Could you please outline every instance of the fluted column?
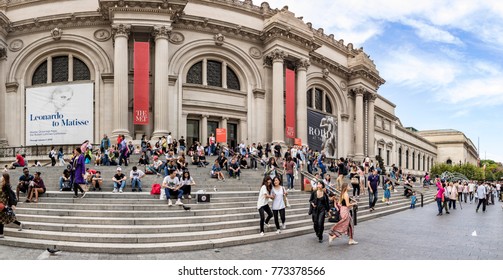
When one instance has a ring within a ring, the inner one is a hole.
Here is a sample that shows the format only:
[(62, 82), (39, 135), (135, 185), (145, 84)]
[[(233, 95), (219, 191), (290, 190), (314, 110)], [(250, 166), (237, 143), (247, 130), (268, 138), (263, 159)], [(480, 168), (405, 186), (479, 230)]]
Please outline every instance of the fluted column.
[(296, 115), (296, 122), (297, 126), (296, 129), (297, 133), (297, 137), (300, 138), (303, 144), (307, 144), (308, 137), (307, 120), (307, 98), (306, 94), (307, 90), (307, 70), (310, 64), (308, 60), (304, 60), (297, 61), (297, 79), (296, 104), (297, 108)]
[[(342, 133), (338, 133), (337, 146), (338, 144), (337, 151), (337, 157), (348, 157), (349, 153), (349, 148), (351, 144), (352, 143), (348, 143), (348, 135), (349, 135), (348, 131), (349, 131), (351, 126), (350, 122), (350, 118), (348, 114), (341, 114), (342, 129)], [(345, 139), (341, 139), (344, 137), (345, 135)], [(339, 131), (341, 131), (340, 128)]]
[(356, 136), (355, 143), (355, 159), (358, 161), (362, 161), (364, 157), (364, 145), (363, 147), (364, 141), (364, 120), (363, 115), (364, 117), (363, 106), (363, 98), (364, 90), (360, 88), (354, 90), (356, 95), (355, 102), (355, 113), (356, 119), (355, 132)]
[(203, 146), (207, 144), (208, 133), (207, 128), (207, 120), (209, 116), (207, 115), (202, 115), (201, 124), (201, 137), (200, 142)]
[(258, 142), (266, 142), (266, 126), (265, 115), (267, 114), (264, 114), (266, 108), (265, 95), (265, 90), (261, 89), (254, 89), (253, 91), (255, 102), (255, 111), (257, 111), (255, 120), (256, 126), (255, 124), (256, 131), (255, 140)]
[(273, 142), (284, 143), (285, 125), (284, 127), (284, 74), (283, 76), (285, 54), (283, 51), (276, 49), (269, 54), (271, 57), (273, 65), (273, 75), (272, 110), (272, 138)]
[(130, 31), (130, 25), (119, 24), (113, 25), (112, 30), (114, 34), (115, 45), (114, 50), (114, 87), (113, 126), (113, 131), (112, 133), (114, 137), (119, 134), (123, 134), (127, 137), (129, 136), (128, 123), (128, 77), (128, 38)]
[(375, 101), (378, 95), (374, 94), (369, 94), (368, 99), (368, 132), (367, 136), (368, 136), (367, 142), (368, 144), (367, 151), (368, 149), (368, 154), (371, 159), (375, 159), (376, 153), (375, 144)]
[(6, 119), (5, 117), (6, 103), (6, 87), (5, 87), (7, 71), (6, 63), (7, 57), (7, 48), (0, 45), (0, 121), (0, 147), (8, 145), (7, 144), (5, 128)]
[(355, 128), (354, 130), (355, 122), (354, 123), (355, 115), (355, 98), (352, 91), (348, 91), (350, 92), (347, 94), (348, 100), (348, 113), (349, 117), (348, 122), (348, 129), (346, 133), (346, 145), (347, 156), (352, 158), (355, 154)]
[(169, 109), (170, 110), (174, 108), (174, 104), (169, 104), (168, 83), (168, 53), (169, 55), (168, 45), (169, 35), (171, 31), (171, 27), (165, 26), (155, 26), (153, 34), (155, 38), (155, 52), (154, 85), (154, 128), (153, 137), (156, 139), (168, 134)]
[(244, 142), (242, 143), (248, 144), (248, 128), (246, 119), (240, 119), (239, 122), (239, 137), (238, 141), (239, 143)]

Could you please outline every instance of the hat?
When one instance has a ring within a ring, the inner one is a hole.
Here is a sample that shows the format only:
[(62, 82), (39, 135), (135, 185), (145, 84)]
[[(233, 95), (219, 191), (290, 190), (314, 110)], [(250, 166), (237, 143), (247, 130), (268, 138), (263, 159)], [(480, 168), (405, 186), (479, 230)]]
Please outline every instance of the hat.
[(121, 167), (117, 167), (117, 171), (122, 171)]
[(158, 156), (154, 156), (153, 159), (156, 160), (158, 159)]

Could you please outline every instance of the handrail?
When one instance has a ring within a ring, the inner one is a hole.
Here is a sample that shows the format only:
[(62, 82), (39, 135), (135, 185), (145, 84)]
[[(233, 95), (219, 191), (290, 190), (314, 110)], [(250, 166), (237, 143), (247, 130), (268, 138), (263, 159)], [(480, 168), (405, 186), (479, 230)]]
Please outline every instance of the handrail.
[[(63, 147), (64, 154), (68, 155), (73, 153), (73, 149), (76, 147), (80, 147), (80, 144), (75, 144), (71, 145), (43, 145), (27, 146), (4, 147), (0, 147), (0, 158), (7, 158), (14, 157), (18, 154), (23, 154), (28, 157), (29, 156), (47, 156), (50, 151), (52, 146), (56, 149)], [(97, 144), (93, 144), (93, 146), (97, 146)]]
[(421, 207), (423, 207), (424, 201), (423, 203), (424, 197), (423, 193), (419, 191), (408, 185), (404, 184), (403, 186), (405, 186), (403, 187), (412, 191), (415, 191), (420, 194), (421, 198)]

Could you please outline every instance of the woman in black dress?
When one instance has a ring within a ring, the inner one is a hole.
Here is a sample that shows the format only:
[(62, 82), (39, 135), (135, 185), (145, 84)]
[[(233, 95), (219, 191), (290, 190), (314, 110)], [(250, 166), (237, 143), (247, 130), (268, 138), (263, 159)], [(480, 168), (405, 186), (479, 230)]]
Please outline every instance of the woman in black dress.
[(329, 199), (326, 191), (324, 181), (318, 181), (316, 191), (312, 192), (311, 195), (310, 201), (312, 208), (312, 217), (314, 229), (320, 243), (324, 242), (323, 241), (323, 235), (325, 216), (329, 209)]

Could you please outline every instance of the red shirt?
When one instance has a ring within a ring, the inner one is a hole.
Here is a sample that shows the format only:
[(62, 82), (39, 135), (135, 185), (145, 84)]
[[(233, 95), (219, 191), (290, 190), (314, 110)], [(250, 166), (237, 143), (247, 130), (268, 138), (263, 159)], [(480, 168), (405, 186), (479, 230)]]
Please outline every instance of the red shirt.
[(25, 161), (23, 157), (19, 154), (16, 155), (16, 160), (20, 166), (25, 166)]

